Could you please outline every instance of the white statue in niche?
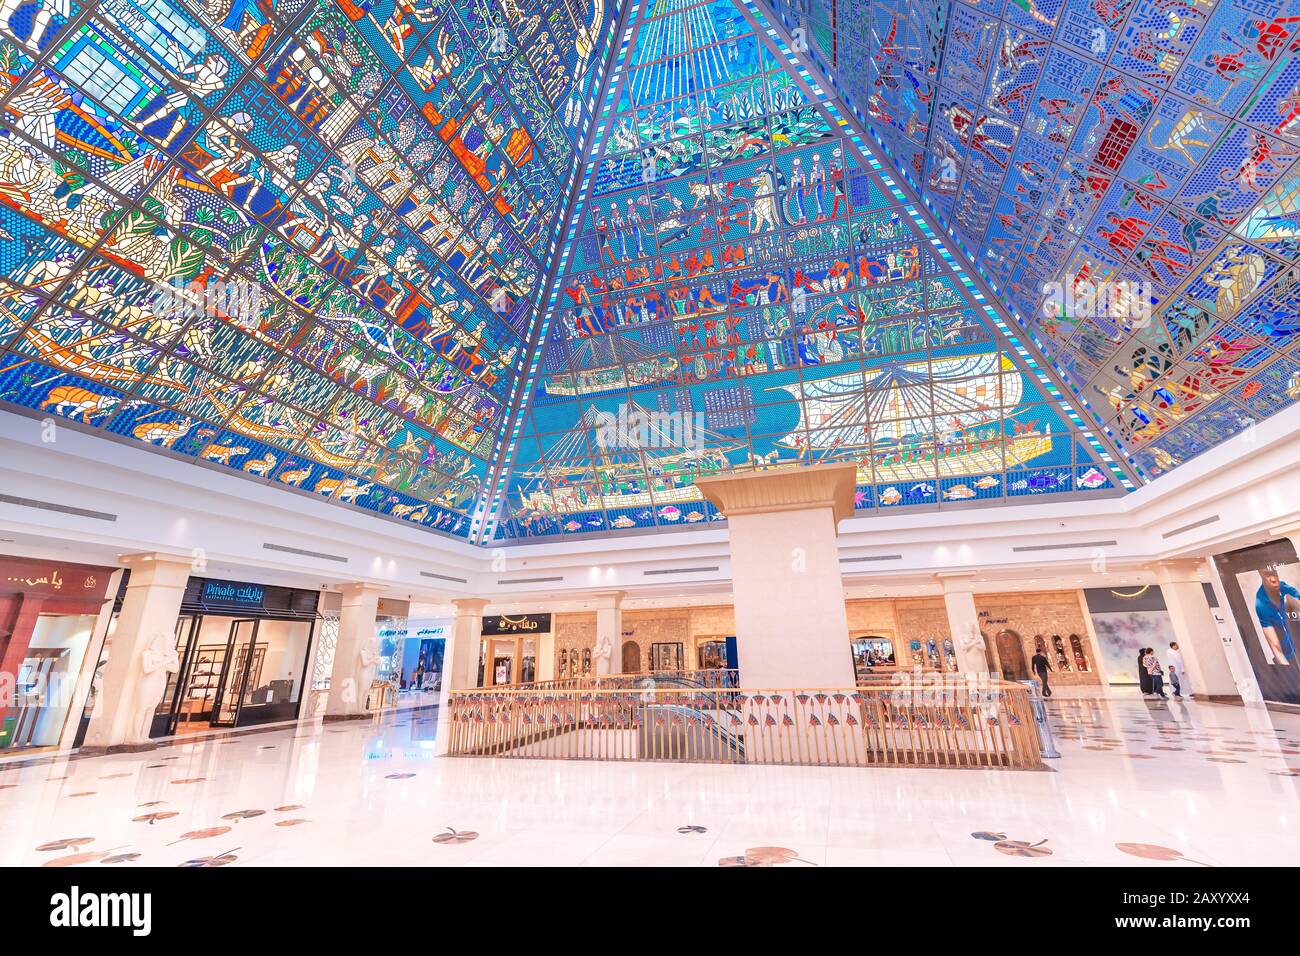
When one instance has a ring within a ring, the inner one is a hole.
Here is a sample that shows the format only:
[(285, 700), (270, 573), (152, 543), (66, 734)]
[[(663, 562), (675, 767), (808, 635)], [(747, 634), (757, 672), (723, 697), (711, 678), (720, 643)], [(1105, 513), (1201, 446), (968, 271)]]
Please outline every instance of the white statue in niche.
[(598, 630), (593, 654), (596, 675), (600, 676), (610, 673), (610, 663), (613, 653), (613, 638), (608, 632), (601, 634)]
[(958, 636), (958, 645), (965, 654), (976, 656), (983, 661), (985, 654), (985, 639), (977, 626), (969, 623)]
[(174, 645), (174, 636), (164, 631), (157, 631), (141, 654), (140, 667), (141, 675), (136, 687), (131, 718), (126, 737), (129, 744), (149, 744), (150, 732), (157, 707), (167, 687), (169, 674), (180, 670), (180, 661)]
[(368, 697), (370, 688), (374, 678), (381, 656), (379, 652), (377, 638), (372, 638), (361, 642), (358, 654), (360, 669), (358, 673), (357, 684), (361, 697), (361, 704), (364, 709)]

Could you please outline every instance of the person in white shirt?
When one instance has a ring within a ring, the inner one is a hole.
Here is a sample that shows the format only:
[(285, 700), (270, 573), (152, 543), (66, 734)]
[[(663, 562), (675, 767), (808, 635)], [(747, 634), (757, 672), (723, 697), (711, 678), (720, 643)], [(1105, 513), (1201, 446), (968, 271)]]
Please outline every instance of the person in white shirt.
[[(1183, 698), (1182, 689), (1186, 683), (1186, 673), (1184, 661), (1177, 642), (1170, 642), (1167, 659), (1169, 666), (1169, 673), (1175, 697)], [(1186, 696), (1191, 697), (1190, 687)]]

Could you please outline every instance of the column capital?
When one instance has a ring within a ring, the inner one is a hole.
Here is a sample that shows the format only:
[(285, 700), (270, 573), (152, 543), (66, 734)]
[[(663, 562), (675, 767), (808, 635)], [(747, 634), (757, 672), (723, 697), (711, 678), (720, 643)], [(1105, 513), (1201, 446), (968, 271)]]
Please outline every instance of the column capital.
[(177, 586), (184, 586), (195, 570), (193, 557), (154, 552), (148, 553), (136, 553), (119, 556), (119, 563), (131, 571), (131, 578), (128, 587), (136, 587), (154, 584)]
[(976, 572), (972, 571), (939, 571), (934, 574), (934, 579), (940, 584), (944, 594), (955, 593), (972, 593)]
[(1155, 562), (1152, 567), (1157, 580), (1160, 584), (1170, 584), (1188, 582), (1202, 583), (1200, 572), (1204, 565), (1205, 558), (1185, 558)]
[(357, 597), (372, 594), (380, 595), (389, 590), (388, 586), (365, 582), (353, 582), (340, 585), (339, 590), (345, 598)]
[(488, 599), (474, 598), (457, 598), (450, 603), (456, 608), (455, 617), (474, 616), (482, 616), (483, 611), (489, 603)]
[(627, 592), (615, 590), (617, 591), (597, 592), (593, 593), (591, 597), (594, 604), (597, 609), (617, 609), (621, 608), (621, 603), (627, 597)]
[(709, 502), (729, 516), (747, 515), (825, 507), (832, 509), (836, 522), (853, 515), (856, 465), (832, 463), (820, 465), (784, 467), (746, 473), (715, 475), (695, 479), (696, 486)]

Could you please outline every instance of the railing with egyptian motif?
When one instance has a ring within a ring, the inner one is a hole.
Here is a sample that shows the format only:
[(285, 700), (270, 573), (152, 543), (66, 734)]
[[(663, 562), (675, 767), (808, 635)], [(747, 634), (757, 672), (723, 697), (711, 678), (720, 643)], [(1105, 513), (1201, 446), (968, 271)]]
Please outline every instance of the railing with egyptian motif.
[(449, 699), (449, 753), (456, 755), (605, 760), (667, 760), (697, 762), (846, 766), (970, 767), (1036, 769), (1042, 766), (1028, 695), (1023, 685), (999, 681), (946, 679), (916, 685), (817, 690), (685, 688), (487, 689), (452, 692)]
[(671, 670), (589, 676), (493, 686), (484, 690), (573, 690), (592, 689), (600, 687), (615, 689), (640, 689), (657, 686), (672, 686), (714, 688), (736, 688), (739, 684), (739, 672), (734, 669), (703, 669), (699, 670)]

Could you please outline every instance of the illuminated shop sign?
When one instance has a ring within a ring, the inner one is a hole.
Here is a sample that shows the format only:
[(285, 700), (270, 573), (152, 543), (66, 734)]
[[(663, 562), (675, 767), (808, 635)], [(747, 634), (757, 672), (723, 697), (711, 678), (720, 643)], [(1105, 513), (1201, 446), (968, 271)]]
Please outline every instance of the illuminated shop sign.
[(486, 636), (537, 633), (549, 633), (551, 629), (551, 613), (539, 614), (487, 616), (483, 618), (482, 634)]
[(216, 604), (233, 605), (241, 607), (263, 607), (265, 595), (264, 589), (261, 585), (234, 582), (209, 580), (204, 582), (202, 592), (202, 601), (206, 604)]

